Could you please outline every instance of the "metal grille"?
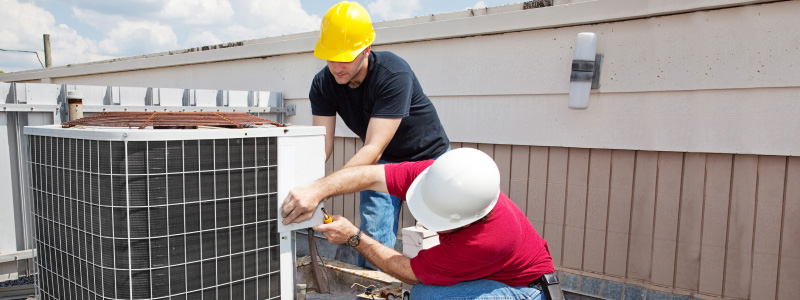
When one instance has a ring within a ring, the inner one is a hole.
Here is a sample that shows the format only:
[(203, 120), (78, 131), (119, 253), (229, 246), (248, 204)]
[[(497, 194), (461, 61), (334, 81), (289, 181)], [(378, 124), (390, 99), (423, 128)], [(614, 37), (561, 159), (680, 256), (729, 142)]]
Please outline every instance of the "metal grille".
[(62, 127), (67, 128), (77, 126), (131, 127), (143, 129), (149, 127), (158, 128), (169, 128), (173, 129), (178, 128), (196, 129), (200, 126), (210, 126), (230, 128), (242, 128), (255, 125), (261, 125), (268, 124), (278, 126), (285, 126), (275, 122), (245, 113), (203, 112), (104, 112), (98, 114), (63, 123)]
[(30, 136), (32, 184), (41, 299), (276, 299), (280, 297), (279, 243), (277, 229), (277, 153), (275, 137), (172, 141), (104, 141), (43, 136)]

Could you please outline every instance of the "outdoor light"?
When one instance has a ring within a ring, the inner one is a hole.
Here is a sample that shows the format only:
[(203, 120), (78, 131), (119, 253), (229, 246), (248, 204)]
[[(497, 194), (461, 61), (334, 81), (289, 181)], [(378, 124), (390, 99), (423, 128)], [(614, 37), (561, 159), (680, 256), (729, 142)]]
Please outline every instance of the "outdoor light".
[(583, 32), (578, 34), (575, 46), (574, 57), (572, 63), (572, 69), (570, 79), (569, 101), (568, 105), (570, 109), (586, 109), (588, 106), (588, 101), (591, 89), (597, 87), (597, 78), (598, 76), (600, 55), (596, 55), (596, 51), (597, 37), (595, 33), (587, 32)]

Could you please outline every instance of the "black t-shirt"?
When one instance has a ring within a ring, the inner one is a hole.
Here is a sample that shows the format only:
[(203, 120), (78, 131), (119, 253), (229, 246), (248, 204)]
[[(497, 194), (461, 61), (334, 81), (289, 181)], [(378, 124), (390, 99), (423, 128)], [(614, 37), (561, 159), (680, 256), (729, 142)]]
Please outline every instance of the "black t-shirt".
[(382, 159), (395, 162), (406, 161), (415, 161), (431, 159), (445, 153), (450, 144), (432, 103), (424, 93), (414, 73), (404, 60), (391, 52), (380, 52), (372, 51), (369, 57), (367, 76), (358, 88), (338, 84), (326, 65), (313, 79), (309, 95), (313, 115), (322, 116), (334, 116), (338, 113), (346, 125), (364, 141), (370, 118), (402, 118), (401, 124), (382, 155)]

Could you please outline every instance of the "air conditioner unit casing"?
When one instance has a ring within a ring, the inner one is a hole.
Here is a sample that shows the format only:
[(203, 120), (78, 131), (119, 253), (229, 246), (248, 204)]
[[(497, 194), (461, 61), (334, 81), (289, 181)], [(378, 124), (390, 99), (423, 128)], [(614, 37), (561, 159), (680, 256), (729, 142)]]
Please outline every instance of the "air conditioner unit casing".
[(306, 228), (321, 223), (322, 217), (318, 211), (309, 221), (287, 227), (281, 225), (280, 205), (291, 187), (304, 185), (324, 176), (324, 128), (301, 126), (235, 129), (174, 129), (68, 128), (52, 125), (26, 127), (30, 148), (31, 185), (38, 271), (37, 294), (44, 299), (293, 299), (295, 274), (294, 229)]

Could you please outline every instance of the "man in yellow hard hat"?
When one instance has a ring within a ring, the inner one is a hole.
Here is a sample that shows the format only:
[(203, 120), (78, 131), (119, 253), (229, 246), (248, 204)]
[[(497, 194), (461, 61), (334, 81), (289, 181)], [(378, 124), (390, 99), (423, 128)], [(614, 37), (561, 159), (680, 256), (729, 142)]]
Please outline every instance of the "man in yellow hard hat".
[[(324, 17), (320, 28), (321, 32), (314, 51), (314, 56), (327, 61), (327, 65), (314, 77), (309, 94), (314, 125), (326, 127), (325, 146), (327, 159), (331, 156), (337, 113), (345, 123), (364, 142), (364, 146), (345, 164), (344, 168), (379, 163), (434, 159), (449, 150), (449, 142), (434, 106), (424, 93), (418, 80), (406, 61), (391, 52), (371, 51), (371, 45), (376, 37), (368, 12), (356, 2), (343, 1), (330, 8)], [(393, 248), (395, 242), (401, 203), (399, 198), (373, 191), (362, 191), (359, 206), (362, 230), (383, 244)], [(359, 256), (359, 265), (364, 266), (364, 258)], [(314, 207), (307, 207), (307, 213), (311, 213)]]

